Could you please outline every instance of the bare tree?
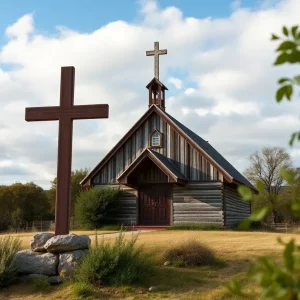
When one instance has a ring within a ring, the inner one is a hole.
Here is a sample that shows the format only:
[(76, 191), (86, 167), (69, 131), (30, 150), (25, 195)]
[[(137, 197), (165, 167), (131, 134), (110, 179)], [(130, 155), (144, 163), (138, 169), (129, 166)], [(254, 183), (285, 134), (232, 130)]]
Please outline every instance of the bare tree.
[(273, 221), (276, 222), (278, 221), (278, 207), (277, 202), (278, 196), (282, 188), (284, 180), (280, 173), (281, 168), (292, 169), (292, 162), (289, 154), (282, 148), (275, 147), (271, 148), (264, 147), (261, 151), (257, 151), (250, 156), (250, 160), (251, 164), (248, 169), (246, 169), (245, 173), (249, 180), (254, 183), (260, 180), (264, 183), (265, 189), (266, 199), (272, 208)]

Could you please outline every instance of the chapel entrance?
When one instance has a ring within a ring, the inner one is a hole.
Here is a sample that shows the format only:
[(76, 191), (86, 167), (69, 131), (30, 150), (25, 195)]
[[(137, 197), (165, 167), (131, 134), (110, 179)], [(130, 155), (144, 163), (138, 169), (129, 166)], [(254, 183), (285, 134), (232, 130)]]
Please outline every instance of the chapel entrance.
[(139, 225), (151, 225), (155, 226), (164, 225), (170, 225), (170, 217), (171, 195), (172, 187), (167, 184), (155, 184), (151, 185), (140, 186), (139, 191)]

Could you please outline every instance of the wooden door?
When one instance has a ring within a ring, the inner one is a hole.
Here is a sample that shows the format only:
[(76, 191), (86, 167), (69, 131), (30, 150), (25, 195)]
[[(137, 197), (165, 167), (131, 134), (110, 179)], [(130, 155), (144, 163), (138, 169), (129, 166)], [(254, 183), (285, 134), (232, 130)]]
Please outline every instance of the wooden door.
[(139, 191), (139, 201), (140, 225), (170, 225), (170, 206), (171, 190), (170, 186), (166, 185), (152, 184), (154, 185), (141, 187)]

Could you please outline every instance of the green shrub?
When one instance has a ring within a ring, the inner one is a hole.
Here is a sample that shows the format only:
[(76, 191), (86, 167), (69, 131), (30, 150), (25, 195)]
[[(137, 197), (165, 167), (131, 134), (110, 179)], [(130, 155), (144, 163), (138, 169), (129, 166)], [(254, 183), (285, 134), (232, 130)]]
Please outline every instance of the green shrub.
[(9, 236), (5, 237), (0, 238), (0, 287), (4, 287), (8, 285), (13, 282), (16, 278), (15, 253), (21, 249), (21, 242), (19, 238), (13, 238)]
[(93, 229), (101, 227), (103, 225), (105, 217), (110, 209), (115, 203), (119, 196), (121, 191), (110, 187), (98, 187), (83, 191), (78, 197), (75, 206), (75, 220), (83, 227), (87, 229)]
[(93, 291), (91, 286), (89, 284), (82, 282), (76, 282), (71, 286), (72, 288), (72, 294), (73, 298), (78, 299), (85, 298), (89, 297), (93, 295)]
[(221, 230), (222, 228), (222, 226), (221, 225), (213, 224), (177, 224), (175, 225), (174, 225), (167, 227), (167, 230)]
[(216, 258), (214, 253), (211, 249), (197, 241), (193, 239), (189, 239), (191, 240), (183, 241), (167, 249), (164, 256), (165, 260), (170, 261), (174, 266), (178, 266), (183, 267), (181, 266), (190, 267), (194, 266), (215, 265), (219, 263), (219, 262)]
[(31, 280), (30, 283), (32, 287), (35, 292), (46, 292), (50, 289), (50, 285), (47, 279), (48, 278), (35, 278)]
[(117, 238), (113, 242), (107, 241), (105, 243), (103, 238), (99, 243), (96, 235), (96, 245), (90, 249), (87, 255), (83, 259), (76, 272), (75, 281), (93, 284), (106, 285), (124, 285), (139, 281), (143, 276), (151, 271), (153, 265), (150, 259), (142, 250), (142, 248), (135, 246), (138, 235), (132, 236), (132, 238), (128, 240), (124, 240), (124, 233), (121, 232)]
[(258, 231), (267, 229), (269, 231), (276, 231), (270, 227), (271, 226), (267, 227), (262, 224), (262, 222), (258, 221), (253, 222), (248, 226), (243, 226), (244, 222), (245, 221), (242, 221), (237, 224), (230, 227), (230, 230), (237, 231)]

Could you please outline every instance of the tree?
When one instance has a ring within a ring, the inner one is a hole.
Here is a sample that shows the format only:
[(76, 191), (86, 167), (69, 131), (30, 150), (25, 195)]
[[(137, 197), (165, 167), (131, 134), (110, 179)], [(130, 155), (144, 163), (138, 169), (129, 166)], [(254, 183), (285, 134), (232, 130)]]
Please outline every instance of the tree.
[[(88, 173), (90, 169), (86, 168), (84, 169), (78, 169), (71, 172), (71, 179), (70, 194), (71, 202), (70, 215), (73, 216), (74, 214), (74, 208), (76, 200), (80, 193), (86, 189), (84, 187), (80, 185), (80, 183)], [(49, 200), (51, 204), (51, 209), (53, 216), (55, 213), (56, 189), (57, 177), (55, 177), (53, 181), (51, 183), (51, 187), (49, 191), (47, 191), (47, 195)]]
[(43, 189), (32, 182), (23, 184), (21, 183), (15, 183), (9, 186), (0, 186), (0, 230), (6, 230), (9, 226), (18, 227), (27, 222), (31, 222), (37, 220), (44, 220), (49, 217), (50, 209), (49, 202)]
[(272, 209), (273, 220), (275, 223), (278, 222), (278, 204), (277, 202), (279, 193), (281, 191), (284, 180), (282, 176), (280, 171), (282, 167), (289, 169), (292, 167), (292, 164), (290, 156), (283, 148), (273, 147), (275, 148), (268, 148), (264, 147), (261, 151), (257, 151), (250, 156), (251, 165), (245, 172), (246, 175), (251, 182), (255, 183), (260, 180), (264, 183), (266, 201), (271, 205)]

